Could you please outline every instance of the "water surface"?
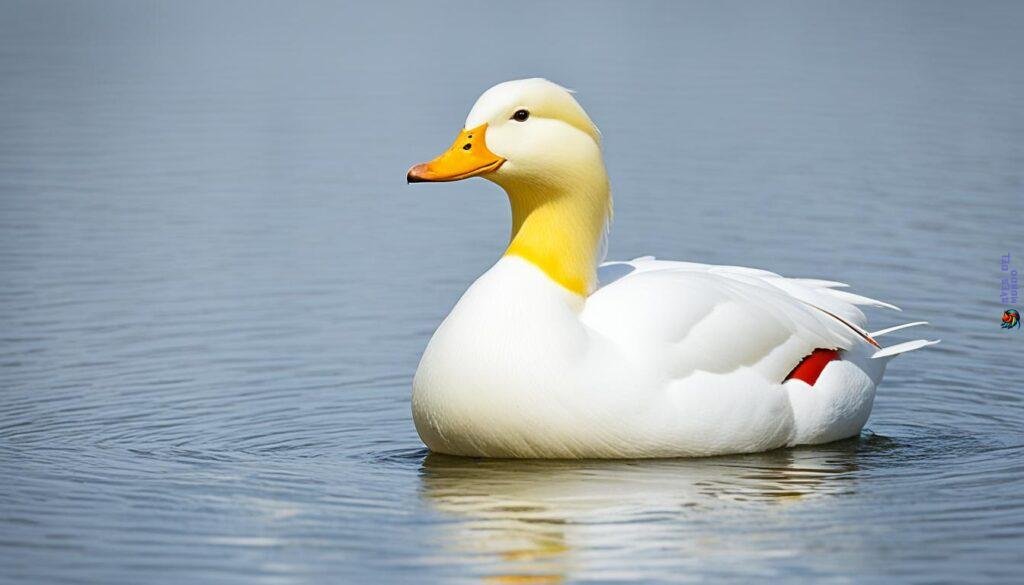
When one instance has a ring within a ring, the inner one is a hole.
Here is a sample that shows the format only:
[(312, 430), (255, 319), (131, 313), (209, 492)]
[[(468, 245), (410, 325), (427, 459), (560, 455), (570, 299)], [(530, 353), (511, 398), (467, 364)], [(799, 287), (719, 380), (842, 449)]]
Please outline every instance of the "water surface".
[[(379, 5), (31, 2), (0, 8), (0, 581), (29, 583), (626, 582), (780, 579), (802, 582), (1011, 582), (1024, 570), (1024, 422), (1020, 359), (1024, 333), (1000, 330), (1000, 255), (1024, 269), (1020, 220), (1024, 215), (1024, 10), (1020, 3), (785, 4), (533, 4), (486, 7), (438, 2)], [(832, 278), (906, 309), (872, 315), (874, 328), (927, 319), (943, 344), (893, 361), (863, 436), (835, 444), (736, 457), (649, 462), (503, 462), (428, 456), (414, 432), (409, 411), (410, 382), (422, 348), (465, 287), (500, 255), (508, 231), (508, 204), (486, 181), (406, 187), (405, 169), (447, 147), (479, 92), (504, 79), (540, 75), (571, 87), (602, 129), (616, 202), (611, 258), (644, 255), (761, 267), (794, 276)]]

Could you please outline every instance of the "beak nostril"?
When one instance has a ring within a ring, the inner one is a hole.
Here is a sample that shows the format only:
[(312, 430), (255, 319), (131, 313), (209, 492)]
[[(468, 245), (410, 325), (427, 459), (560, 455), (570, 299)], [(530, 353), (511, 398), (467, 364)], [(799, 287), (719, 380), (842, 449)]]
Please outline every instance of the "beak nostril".
[(470, 150), (472, 147), (473, 146), (469, 143), (467, 143), (463, 146), (463, 150)]

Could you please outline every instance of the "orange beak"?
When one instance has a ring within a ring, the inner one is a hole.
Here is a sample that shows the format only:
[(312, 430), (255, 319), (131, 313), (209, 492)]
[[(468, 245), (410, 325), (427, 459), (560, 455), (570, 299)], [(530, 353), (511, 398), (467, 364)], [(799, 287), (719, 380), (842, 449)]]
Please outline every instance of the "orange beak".
[(492, 172), (497, 169), (504, 163), (505, 159), (491, 152), (486, 146), (485, 135), (487, 123), (475, 128), (462, 131), (448, 150), (429, 162), (415, 165), (408, 171), (407, 178), (408, 183), (455, 181)]

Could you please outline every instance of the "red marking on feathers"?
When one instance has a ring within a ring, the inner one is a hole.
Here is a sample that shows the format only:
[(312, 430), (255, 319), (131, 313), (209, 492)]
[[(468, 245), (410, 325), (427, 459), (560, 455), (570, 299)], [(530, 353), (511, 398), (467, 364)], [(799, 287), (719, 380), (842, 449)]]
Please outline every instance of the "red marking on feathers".
[(802, 359), (800, 363), (788, 374), (784, 381), (796, 378), (801, 380), (812, 386), (814, 385), (826, 365), (831, 361), (840, 359), (838, 350), (817, 348), (811, 354)]

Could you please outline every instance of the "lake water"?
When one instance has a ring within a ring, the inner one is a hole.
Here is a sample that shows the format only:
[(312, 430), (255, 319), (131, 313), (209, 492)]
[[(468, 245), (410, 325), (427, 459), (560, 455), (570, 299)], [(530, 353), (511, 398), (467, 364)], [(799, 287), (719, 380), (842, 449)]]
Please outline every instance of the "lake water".
[[(1000, 330), (1000, 256), (1024, 272), (1024, 3), (897, 3), (546, 5), (525, 2), (491, 7), (448, 2), (348, 5), (4, 2), (0, 14), (0, 579), (12, 583), (552, 583), (782, 579), (799, 582), (1011, 582), (1024, 571), (1024, 332)], [(617, 206), (610, 258), (644, 255), (761, 267), (789, 275), (838, 279), (906, 310), (874, 314), (873, 328), (926, 319), (942, 344), (893, 361), (862, 437), (825, 446), (698, 460), (611, 462), (482, 462), (428, 455), (414, 432), (409, 407), (411, 377), (428, 338), (469, 283), (501, 255), (510, 220), (504, 195), (487, 181), (407, 187), (406, 168), (447, 148), (477, 95), (495, 82), (540, 75), (571, 87), (602, 129)]]

